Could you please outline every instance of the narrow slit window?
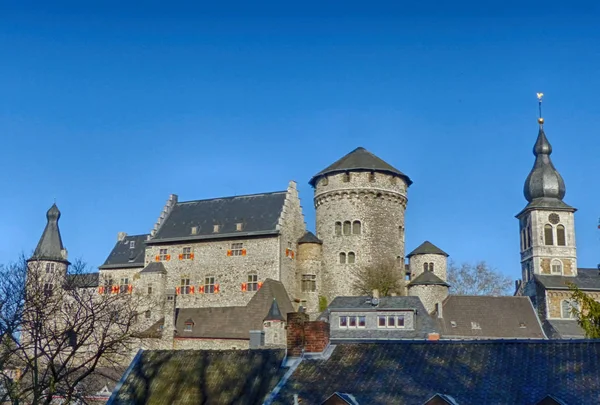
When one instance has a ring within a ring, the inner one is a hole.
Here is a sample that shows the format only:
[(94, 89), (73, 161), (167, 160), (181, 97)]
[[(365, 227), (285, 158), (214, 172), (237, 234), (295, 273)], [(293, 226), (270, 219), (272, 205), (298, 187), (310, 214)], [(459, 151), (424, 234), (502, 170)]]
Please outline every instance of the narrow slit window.
[(359, 221), (354, 221), (352, 225), (352, 233), (355, 234), (361, 234), (361, 222)]
[(431, 272), (435, 271), (434, 270), (434, 263), (432, 262), (430, 262), (428, 266), (428, 270)]
[(339, 255), (339, 260), (340, 264), (345, 264), (346, 262), (346, 253), (342, 252)]
[(350, 235), (351, 233), (351, 222), (349, 221), (345, 221), (343, 225), (343, 234), (346, 235)]
[(347, 262), (350, 264), (355, 263), (355, 258), (356, 260), (355, 253), (353, 252), (349, 252), (347, 256)]
[(341, 236), (342, 234), (342, 223), (338, 221), (339, 222), (335, 222), (335, 235), (337, 236)]

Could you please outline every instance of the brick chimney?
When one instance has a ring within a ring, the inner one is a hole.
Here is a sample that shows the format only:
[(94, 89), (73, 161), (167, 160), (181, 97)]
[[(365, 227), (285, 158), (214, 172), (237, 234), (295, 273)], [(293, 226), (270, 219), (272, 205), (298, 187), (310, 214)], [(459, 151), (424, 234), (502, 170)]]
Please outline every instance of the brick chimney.
[(289, 357), (301, 357), (303, 353), (320, 353), (324, 351), (329, 344), (330, 336), (330, 332), (329, 323), (322, 321), (309, 321), (309, 315), (300, 311), (295, 313), (288, 313), (287, 320), (287, 348)]

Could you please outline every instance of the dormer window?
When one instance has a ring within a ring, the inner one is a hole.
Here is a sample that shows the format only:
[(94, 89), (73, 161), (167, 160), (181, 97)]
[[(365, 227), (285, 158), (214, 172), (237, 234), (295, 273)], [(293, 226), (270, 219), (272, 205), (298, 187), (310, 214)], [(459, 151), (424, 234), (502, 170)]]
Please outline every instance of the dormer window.
[(214, 233), (218, 233), (220, 230), (220, 225), (216, 224), (214, 224), (213, 227), (213, 231)]
[(194, 322), (191, 320), (189, 320), (185, 322), (184, 332), (191, 332), (193, 330)]
[(471, 328), (474, 330), (480, 330), (481, 328), (480, 324), (477, 322), (471, 322)]
[(236, 231), (242, 231), (243, 229), (243, 223), (239, 222), (240, 223), (236, 223)]
[(198, 227), (196, 226), (192, 226), (191, 229), (191, 235), (196, 235), (198, 231)]
[(130, 249), (134, 249), (135, 247), (135, 240), (134, 242), (133, 240), (129, 242), (129, 247)]

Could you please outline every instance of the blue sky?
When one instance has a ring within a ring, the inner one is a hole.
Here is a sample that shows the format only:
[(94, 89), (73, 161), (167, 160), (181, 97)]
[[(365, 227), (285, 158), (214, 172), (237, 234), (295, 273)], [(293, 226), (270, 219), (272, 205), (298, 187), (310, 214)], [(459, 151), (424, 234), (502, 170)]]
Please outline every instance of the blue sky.
[(292, 180), (297, 181), (309, 229), (315, 229), (310, 177), (357, 146), (363, 146), (410, 176), (415, 183), (409, 189), (406, 230), (408, 252), (426, 239), (445, 249), (457, 262), (484, 260), (513, 278), (520, 277), (518, 223), (514, 217), (526, 204), (521, 188), (534, 160), (532, 149), (537, 133), (537, 92), (544, 91), (545, 130), (554, 149), (552, 159), (568, 185), (565, 201), (579, 209), (576, 215), (579, 267), (594, 267), (600, 260), (599, 204), (600, 50), (599, 6), (548, 1), (520, 6), (515, 2), (492, 3), (478, 2), (426, 3), (338, 2), (285, 4), (290, 2), (219, 2), (219, 6), (181, 2), (104, 2), (0, 2), (0, 134), (3, 152), (0, 161), (0, 210), (0, 253), (4, 263), (34, 248), (45, 225), (45, 213), (55, 199), (63, 214), (59, 225), (71, 258), (79, 256), (95, 267), (102, 263), (116, 241), (117, 232), (148, 233), (171, 192), (186, 200), (281, 190)]

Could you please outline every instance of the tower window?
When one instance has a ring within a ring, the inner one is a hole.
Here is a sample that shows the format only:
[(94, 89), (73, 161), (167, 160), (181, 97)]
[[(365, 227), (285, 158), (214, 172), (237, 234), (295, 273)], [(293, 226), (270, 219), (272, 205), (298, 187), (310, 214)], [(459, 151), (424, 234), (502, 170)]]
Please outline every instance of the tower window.
[(361, 222), (359, 221), (354, 221), (352, 225), (352, 233), (355, 234), (360, 234), (361, 232)]
[(347, 262), (350, 264), (355, 263), (355, 253), (353, 252), (349, 252), (347, 255)]
[(375, 180), (375, 172), (370, 172), (369, 175), (369, 180), (370, 182), (374, 182)]
[(43, 288), (44, 292), (45, 297), (49, 297), (53, 295), (53, 284), (49, 283), (45, 283)]
[(316, 275), (310, 274), (303, 274), (302, 277), (302, 282), (301, 284), (302, 292), (315, 292), (316, 290)]
[(563, 300), (561, 303), (561, 317), (567, 319), (574, 319), (578, 316), (573, 312), (578, 310), (578, 305), (576, 301)]
[(340, 253), (339, 254), (339, 260), (340, 264), (345, 264), (346, 262), (346, 253), (342, 252)]
[(343, 178), (343, 182), (349, 182), (350, 180), (350, 174), (351, 173), (348, 172), (344, 173)]
[(343, 225), (343, 234), (346, 235), (350, 235), (351, 233), (351, 222), (349, 221), (345, 221)]
[(428, 270), (431, 272), (435, 271), (434, 270), (434, 263), (432, 262), (431, 261), (428, 265)]
[(46, 267), (45, 269), (46, 273), (54, 273), (55, 269), (55, 263), (46, 263)]
[(342, 234), (342, 223), (338, 221), (339, 222), (335, 222), (335, 235), (337, 236), (341, 236)]
[(544, 227), (544, 237), (545, 245), (547, 245), (549, 246), (554, 244), (553, 239), (553, 230), (551, 225), (550, 224), (546, 224)]
[(428, 263), (423, 263), (423, 268), (425, 272), (428, 271)]
[(556, 259), (552, 261), (551, 266), (551, 270), (552, 274), (562, 274), (563, 270), (563, 265), (561, 261), (557, 259)]
[(145, 312), (145, 318), (147, 319), (151, 318), (151, 312), (152, 311), (148, 310), (146, 311)]
[(321, 181), (321, 185), (323, 186), (327, 186), (328, 184), (328, 177), (324, 176)]
[(560, 246), (566, 246), (565, 227), (562, 225), (558, 225), (556, 229), (557, 229), (557, 245)]

